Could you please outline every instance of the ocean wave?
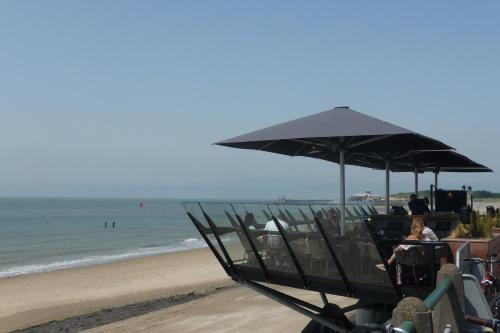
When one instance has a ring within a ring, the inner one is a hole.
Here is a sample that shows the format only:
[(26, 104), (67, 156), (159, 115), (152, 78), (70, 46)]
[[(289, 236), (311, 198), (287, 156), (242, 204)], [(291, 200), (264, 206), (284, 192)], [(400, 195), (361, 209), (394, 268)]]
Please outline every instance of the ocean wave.
[(182, 242), (188, 243), (195, 242), (199, 242), (200, 240), (196, 238), (189, 238), (187, 239), (186, 239)]
[(194, 238), (189, 238), (179, 243), (166, 246), (145, 247), (132, 251), (117, 254), (97, 255), (73, 259), (65, 259), (63, 258), (57, 261), (46, 263), (25, 265), (0, 268), (0, 278), (4, 278), (36, 273), (54, 271), (63, 269), (87, 266), (134, 258), (148, 256), (157, 254), (181, 251), (191, 249), (202, 248), (207, 246), (204, 241)]

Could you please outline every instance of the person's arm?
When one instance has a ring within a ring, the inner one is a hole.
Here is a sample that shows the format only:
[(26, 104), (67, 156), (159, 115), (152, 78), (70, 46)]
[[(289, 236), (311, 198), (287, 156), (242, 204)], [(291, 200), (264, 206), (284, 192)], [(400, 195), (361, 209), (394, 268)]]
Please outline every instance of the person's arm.
[(423, 233), (424, 237), (425, 237), (432, 241), (437, 241), (439, 240), (435, 233), (434, 234), (433, 230), (428, 227), (425, 227), (422, 233)]

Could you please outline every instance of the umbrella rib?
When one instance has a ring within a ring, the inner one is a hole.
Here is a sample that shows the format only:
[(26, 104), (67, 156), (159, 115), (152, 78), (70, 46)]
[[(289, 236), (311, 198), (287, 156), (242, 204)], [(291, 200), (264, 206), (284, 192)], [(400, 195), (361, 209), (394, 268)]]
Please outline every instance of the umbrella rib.
[(401, 155), (394, 155), (393, 158), (392, 156), (393, 160), (397, 160), (408, 157), (422, 153), (422, 151), (408, 151), (410, 152), (406, 152), (399, 154)]
[(327, 149), (328, 149), (332, 152), (336, 152), (338, 150), (339, 146), (337, 142), (334, 142), (333, 138), (317, 138), (317, 140), (323, 143)]
[(371, 158), (375, 159), (384, 160), (385, 162), (385, 158), (382, 156), (378, 154), (374, 153), (367, 153), (365, 154)]
[(276, 143), (279, 140), (273, 140), (258, 148), (256, 149), (259, 150), (264, 150), (268, 148), (272, 145)]
[(304, 142), (299, 148), (292, 156), (291, 154), (291, 157), (295, 157), (296, 156), (300, 153), (301, 153), (304, 148), (309, 144), (308, 142)]
[(349, 139), (346, 143), (346, 145), (348, 148), (351, 144), (352, 143), (359, 137), (357, 136), (353, 136), (353, 137)]
[(322, 143), (319, 143), (314, 140), (314, 138), (312, 138), (308, 140), (302, 139), (289, 139), (290, 141), (295, 142), (306, 144), (309, 144), (319, 146), (326, 148), (326, 145)]
[(391, 135), (383, 135), (379, 136), (371, 137), (365, 140), (360, 141), (350, 145), (346, 148), (350, 149), (364, 144), (365, 144), (377, 141), (393, 136), (393, 134), (389, 134)]

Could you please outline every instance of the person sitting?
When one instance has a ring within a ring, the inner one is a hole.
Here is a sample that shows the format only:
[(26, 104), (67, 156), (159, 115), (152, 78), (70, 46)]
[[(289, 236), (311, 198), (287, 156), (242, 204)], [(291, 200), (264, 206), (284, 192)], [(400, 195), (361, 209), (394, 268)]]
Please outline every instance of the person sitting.
[(439, 241), (438, 237), (436, 235), (432, 229), (426, 226), (425, 226), (423, 218), (417, 217), (413, 219), (417, 221), (424, 226), (423, 229), (422, 234), (425, 236), (423, 237), (427, 239), (430, 241)]
[(411, 193), (410, 197), (410, 201), (408, 202), (408, 206), (411, 212), (411, 215), (422, 215), (430, 212), (428, 207), (425, 202), (424, 199), (418, 199), (416, 195)]
[[(279, 231), (274, 219), (267, 222), (264, 229), (266, 231)], [(289, 224), (286, 222), (280, 219), (277, 219), (277, 220), (285, 231), (288, 231), (289, 229)]]
[(332, 208), (328, 210), (328, 217), (332, 230), (333, 233), (337, 235), (340, 234), (340, 221), (338, 216), (333, 208)]
[[(279, 230), (276, 224), (274, 218), (266, 223), (264, 230), (268, 232), (265, 236), (258, 237), (261, 241), (265, 241), (267, 238), (267, 244), (269, 256), (273, 263), (271, 263), (277, 267), (288, 265), (287, 257), (283, 251), (284, 246), (282, 237), (278, 232)], [(283, 229), (283, 230), (288, 231), (290, 228), (288, 223), (279, 219), (277, 219), (278, 222)]]
[[(432, 240), (427, 236), (431, 234), (437, 239), (433, 231), (429, 228), (425, 227), (424, 222), (422, 218), (414, 218), (412, 222), (410, 235), (405, 240), (413, 240), (428, 241)], [(416, 245), (406, 245), (400, 244), (395, 248), (393, 253), (387, 261), (387, 266), (391, 266), (395, 262), (396, 256), (396, 252), (401, 251), (405, 251)], [(385, 264), (377, 264), (376, 267), (382, 270), (385, 270)], [(429, 229), (426, 236), (423, 232), (425, 228)]]
[(247, 213), (244, 220), (244, 224), (249, 230), (253, 230), (257, 229), (258, 225), (255, 219), (255, 217), (253, 213)]

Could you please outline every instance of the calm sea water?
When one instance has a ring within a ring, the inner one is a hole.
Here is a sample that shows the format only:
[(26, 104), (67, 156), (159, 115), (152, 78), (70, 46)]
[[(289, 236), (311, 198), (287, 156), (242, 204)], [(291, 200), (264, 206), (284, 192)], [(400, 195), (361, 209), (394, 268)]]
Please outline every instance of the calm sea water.
[[(179, 201), (154, 199), (84, 199), (0, 198), (0, 278), (79, 266), (83, 266), (129, 258), (201, 247), (205, 244), (188, 218)], [(111, 228), (114, 220), (116, 228)]]

